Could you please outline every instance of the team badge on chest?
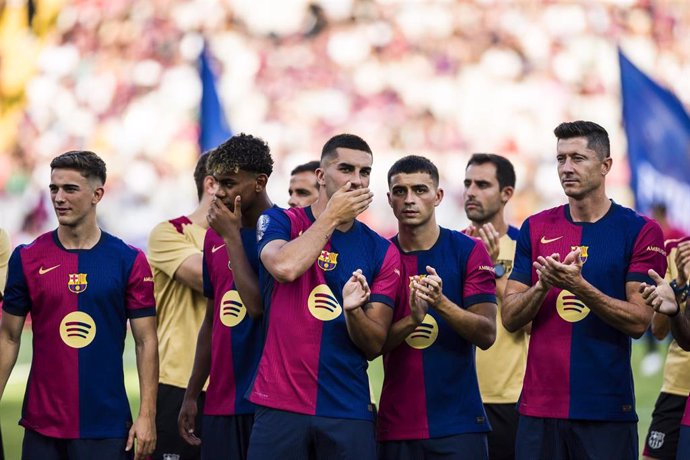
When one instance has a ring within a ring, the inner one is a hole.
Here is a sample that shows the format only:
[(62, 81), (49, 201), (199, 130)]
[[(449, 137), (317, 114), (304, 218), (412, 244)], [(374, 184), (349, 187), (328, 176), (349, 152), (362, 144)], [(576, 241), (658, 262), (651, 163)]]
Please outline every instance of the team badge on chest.
[(69, 291), (73, 293), (78, 294), (86, 290), (88, 286), (87, 277), (87, 273), (76, 273), (74, 274), (69, 274), (68, 283), (68, 287)]
[(330, 271), (334, 269), (337, 265), (337, 261), (338, 253), (323, 250), (317, 260), (318, 265), (322, 270), (326, 271)]

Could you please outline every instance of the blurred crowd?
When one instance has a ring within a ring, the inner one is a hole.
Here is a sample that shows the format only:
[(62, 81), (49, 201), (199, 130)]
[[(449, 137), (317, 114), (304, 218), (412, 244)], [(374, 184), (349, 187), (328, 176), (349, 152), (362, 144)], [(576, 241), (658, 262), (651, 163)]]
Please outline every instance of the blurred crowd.
[(92, 149), (105, 159), (110, 171), (101, 210), (102, 227), (141, 245), (155, 222), (193, 210), (195, 196), (191, 172), (198, 152), (198, 110), (201, 88), (196, 65), (205, 40), (215, 58), (218, 87), (231, 129), (264, 137), (271, 147), (277, 165), (268, 189), (276, 204), (286, 205), (288, 172), (296, 165), (318, 157), (323, 142), (336, 132), (353, 132), (367, 139), (374, 151), (373, 189), (376, 199), (365, 220), (385, 235), (394, 231), (385, 197), (387, 167), (402, 154), (423, 154), (439, 164), (447, 197), (439, 210), (440, 224), (460, 229), (466, 223), (461, 200), (463, 169), (472, 152), (494, 152), (510, 157), (518, 173), (517, 194), (507, 212), (516, 225), (529, 214), (564, 201), (556, 173), (554, 127), (563, 120), (590, 119), (606, 127), (611, 135), (614, 167), (608, 182), (611, 197), (631, 206), (625, 139), (621, 123), (617, 45), (641, 68), (685, 101), (690, 101), (690, 5), (680, 0), (537, 1), (461, 0), (105, 0), (0, 0), (0, 222), (20, 243), (55, 224), (47, 193), (50, 159), (65, 150)]

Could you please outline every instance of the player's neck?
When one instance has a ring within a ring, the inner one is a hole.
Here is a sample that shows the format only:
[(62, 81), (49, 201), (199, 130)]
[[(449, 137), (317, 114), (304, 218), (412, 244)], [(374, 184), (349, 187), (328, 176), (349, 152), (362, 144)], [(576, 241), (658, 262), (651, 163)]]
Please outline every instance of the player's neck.
[(406, 252), (427, 250), (434, 246), (440, 234), (440, 228), (437, 224), (434, 217), (427, 222), (421, 225), (415, 226), (411, 226), (399, 224), (398, 242), (402, 250)]
[(569, 209), (571, 218), (575, 222), (587, 222), (592, 223), (597, 221), (603, 217), (609, 210), (612, 205), (611, 200), (606, 196), (603, 190), (600, 192), (591, 194), (580, 199), (569, 197)]
[(252, 208), (242, 213), (242, 228), (255, 228), (257, 223), (258, 219), (262, 213), (273, 206), (272, 202), (266, 193), (264, 192), (257, 196)]
[(197, 208), (190, 214), (186, 217), (193, 223), (205, 229), (209, 228), (207, 217), (211, 202), (213, 198), (211, 195), (204, 194)]
[(65, 249), (73, 250), (76, 249), (91, 249), (97, 244), (101, 237), (101, 231), (94, 220), (93, 222), (83, 223), (73, 226), (59, 225), (57, 231), (57, 235), (60, 242)]

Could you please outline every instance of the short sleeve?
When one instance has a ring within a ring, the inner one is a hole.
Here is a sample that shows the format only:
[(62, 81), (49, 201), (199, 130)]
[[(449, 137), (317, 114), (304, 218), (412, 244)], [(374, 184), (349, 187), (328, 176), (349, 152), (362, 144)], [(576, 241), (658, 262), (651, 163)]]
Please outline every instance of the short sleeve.
[(186, 259), (193, 255), (200, 255), (202, 251), (186, 238), (184, 234), (179, 232), (176, 227), (168, 221), (159, 224), (153, 229), (149, 236), (148, 245), (148, 259), (152, 267), (156, 268), (166, 274), (169, 278), (173, 278), (174, 274)]
[(156, 316), (153, 284), (153, 276), (149, 265), (145, 255), (138, 249), (137, 254), (132, 267), (127, 285), (126, 300), (126, 307), (127, 317), (132, 318), (136, 318), (148, 316)]
[(11, 252), (11, 248), (10, 241), (9, 237), (7, 233), (4, 229), (0, 229), (0, 296), (4, 291), (4, 289), (6, 282), (8, 267), (8, 263)]
[(386, 251), (380, 268), (376, 274), (370, 288), (371, 289), (370, 302), (380, 302), (394, 308), (400, 288), (401, 278), (401, 264), (399, 252), (393, 244), (388, 241), (388, 247)]
[(464, 308), (468, 308), (473, 305), (487, 302), (492, 303), (496, 303), (496, 290), (495, 273), (492, 261), (483, 243), (477, 241), (467, 260), (465, 276), (463, 284), (463, 304)]
[(257, 254), (260, 254), (267, 243), (276, 240), (290, 241), (291, 237), (291, 224), (289, 218), (281, 208), (273, 207), (265, 211), (259, 218), (257, 222), (257, 226), (256, 235), (258, 247)]
[(5, 287), (3, 303), (3, 310), (11, 314), (18, 316), (25, 316), (31, 311), (31, 299), (24, 273), (21, 258), (21, 249), (25, 246), (19, 246), (14, 251), (10, 257), (8, 265), (7, 282)]
[(626, 281), (630, 281), (645, 282), (649, 284), (654, 284), (653, 280), (648, 276), (648, 269), (654, 269), (658, 274), (663, 275), (667, 269), (667, 259), (664, 244), (663, 234), (659, 225), (654, 220), (648, 220), (641, 229), (636, 239), (626, 277)]
[(516, 244), (515, 258), (512, 272), (509, 279), (517, 281), (528, 286), (532, 286), (532, 253), (529, 220), (528, 218), (523, 224), (520, 229)]

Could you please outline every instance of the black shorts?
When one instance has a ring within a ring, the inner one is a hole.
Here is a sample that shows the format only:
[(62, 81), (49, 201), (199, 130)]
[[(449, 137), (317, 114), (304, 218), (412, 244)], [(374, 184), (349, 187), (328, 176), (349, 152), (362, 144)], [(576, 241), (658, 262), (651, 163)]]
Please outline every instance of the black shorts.
[(488, 435), (489, 460), (512, 460), (515, 456), (515, 443), (519, 419), (519, 415), (516, 403), (506, 403), (502, 404), (483, 404), (490, 423), (492, 430)]
[(49, 437), (26, 428), (22, 446), (22, 460), (48, 460), (81, 459), (118, 460), (131, 460), (134, 456), (134, 449), (125, 452), (127, 438), (85, 439), (65, 439)]
[(679, 436), (680, 422), (682, 418), (685, 406), (688, 397), (661, 392), (657, 400), (652, 415), (652, 419), (645, 442), (644, 449), (644, 455), (651, 458), (662, 460), (675, 460)]
[(394, 441), (386, 441), (379, 444), (378, 460), (457, 460), (465, 459), (480, 460), (489, 460), (488, 454), (486, 433), (466, 433), (446, 437), (418, 440)]
[[(162, 460), (164, 454), (177, 454), (181, 460), (199, 460), (201, 456), (200, 446), (193, 446), (184, 441), (179, 434), (177, 421), (186, 389), (164, 384), (158, 384), (156, 423), (157, 437), (156, 447), (151, 459), (156, 460)], [(202, 425), (202, 418), (205, 393), (202, 392), (197, 403), (198, 409), (196, 420), (195, 432), (201, 439)]]

